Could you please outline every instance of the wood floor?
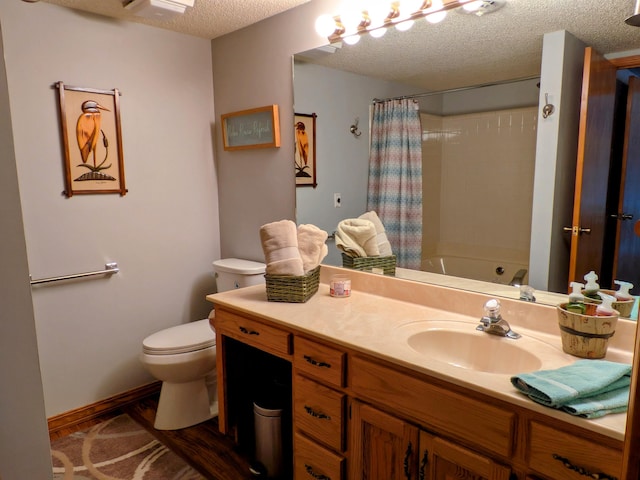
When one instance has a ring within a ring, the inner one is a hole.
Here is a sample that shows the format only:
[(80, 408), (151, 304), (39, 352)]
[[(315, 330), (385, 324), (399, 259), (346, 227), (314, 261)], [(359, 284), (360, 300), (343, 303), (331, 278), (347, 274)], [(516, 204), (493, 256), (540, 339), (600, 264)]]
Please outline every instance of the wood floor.
[(209, 480), (243, 480), (256, 478), (249, 471), (250, 460), (245, 453), (238, 451), (232, 439), (221, 435), (218, 430), (217, 418), (195, 426), (175, 431), (166, 431), (154, 430), (153, 425), (157, 403), (157, 396), (152, 396), (122, 408), (122, 412), (127, 414), (144, 427), (159, 440)]

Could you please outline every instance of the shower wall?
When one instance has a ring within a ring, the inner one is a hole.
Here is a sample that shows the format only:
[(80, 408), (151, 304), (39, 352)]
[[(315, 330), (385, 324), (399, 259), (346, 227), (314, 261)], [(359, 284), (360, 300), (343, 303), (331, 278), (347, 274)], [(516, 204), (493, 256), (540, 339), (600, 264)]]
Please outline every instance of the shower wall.
[(421, 117), (423, 132), (423, 259), (436, 256), (449, 256), (513, 262), (527, 265), (529, 256), (537, 118), (537, 106), (458, 115), (442, 116), (423, 113)]

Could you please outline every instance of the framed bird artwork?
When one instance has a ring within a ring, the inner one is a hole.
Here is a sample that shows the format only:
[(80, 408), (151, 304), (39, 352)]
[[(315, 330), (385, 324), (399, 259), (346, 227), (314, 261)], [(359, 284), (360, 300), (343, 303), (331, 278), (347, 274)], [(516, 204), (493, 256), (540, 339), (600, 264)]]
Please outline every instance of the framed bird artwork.
[(54, 84), (58, 90), (62, 140), (64, 153), (65, 189), (64, 194), (68, 197), (81, 194), (105, 194), (116, 193), (124, 196), (126, 192), (119, 103), (120, 92), (116, 89), (110, 90), (100, 90), (67, 86), (61, 81)]
[(316, 121), (317, 115), (314, 113), (310, 114), (294, 113), (295, 151), (294, 155), (296, 186), (309, 186), (316, 188), (317, 184), (316, 171)]

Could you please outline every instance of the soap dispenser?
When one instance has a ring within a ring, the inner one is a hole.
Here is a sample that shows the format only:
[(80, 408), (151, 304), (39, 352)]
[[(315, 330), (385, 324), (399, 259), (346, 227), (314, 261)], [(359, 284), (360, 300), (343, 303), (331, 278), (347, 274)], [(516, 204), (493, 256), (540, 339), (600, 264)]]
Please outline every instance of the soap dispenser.
[(614, 280), (615, 284), (619, 285), (619, 289), (615, 293), (615, 298), (619, 301), (627, 301), (632, 300), (635, 298), (630, 294), (629, 290), (633, 288), (633, 284), (624, 281)]
[(566, 306), (566, 310), (575, 313), (581, 314), (585, 314), (586, 309), (585, 302), (585, 298), (582, 293), (582, 289), (586, 286), (584, 284), (577, 282), (571, 282), (570, 285), (573, 290), (569, 295), (569, 301)]
[(603, 302), (597, 306), (595, 316), (617, 316), (618, 312), (612, 308), (612, 304), (615, 300), (615, 297), (601, 292), (598, 293)]
[(599, 284), (597, 283), (598, 275), (594, 271), (590, 271), (589, 273), (584, 276), (586, 282), (585, 286), (584, 295), (590, 298), (598, 299), (598, 292), (600, 288)]

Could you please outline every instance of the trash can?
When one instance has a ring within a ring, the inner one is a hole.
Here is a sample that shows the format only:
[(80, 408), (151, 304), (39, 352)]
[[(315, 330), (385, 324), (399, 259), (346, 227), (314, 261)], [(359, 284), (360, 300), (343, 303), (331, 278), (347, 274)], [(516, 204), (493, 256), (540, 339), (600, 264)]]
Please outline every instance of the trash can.
[(253, 402), (254, 414), (255, 438), (255, 449), (256, 461), (260, 463), (266, 471), (266, 478), (277, 478), (281, 476), (283, 472), (282, 418), (282, 414), (283, 410), (279, 408), (266, 408), (266, 406), (261, 406), (257, 402)]

